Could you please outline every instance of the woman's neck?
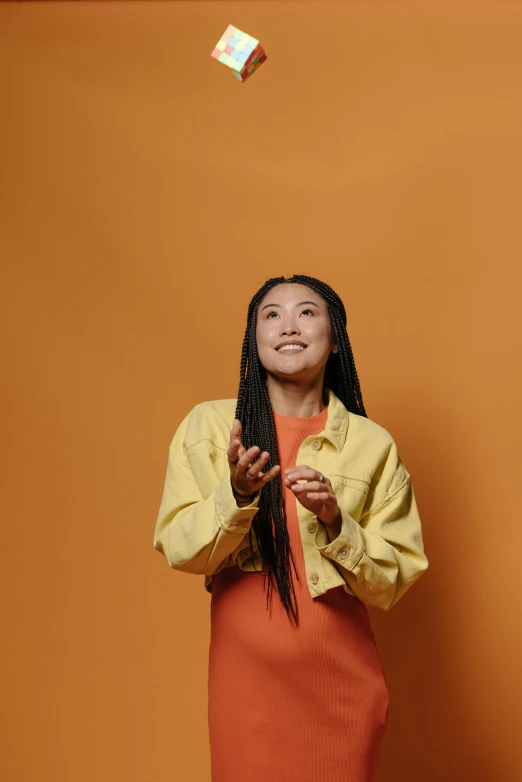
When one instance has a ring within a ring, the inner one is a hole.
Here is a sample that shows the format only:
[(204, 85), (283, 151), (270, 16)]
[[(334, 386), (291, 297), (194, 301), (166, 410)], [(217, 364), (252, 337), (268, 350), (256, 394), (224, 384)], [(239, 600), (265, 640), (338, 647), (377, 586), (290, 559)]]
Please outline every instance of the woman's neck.
[(304, 417), (302, 418), (313, 416), (319, 414), (328, 405), (328, 394), (322, 383), (304, 387), (297, 384), (283, 384), (276, 382), (271, 382), (269, 378), (268, 389), (272, 409), (277, 413), (283, 416)]

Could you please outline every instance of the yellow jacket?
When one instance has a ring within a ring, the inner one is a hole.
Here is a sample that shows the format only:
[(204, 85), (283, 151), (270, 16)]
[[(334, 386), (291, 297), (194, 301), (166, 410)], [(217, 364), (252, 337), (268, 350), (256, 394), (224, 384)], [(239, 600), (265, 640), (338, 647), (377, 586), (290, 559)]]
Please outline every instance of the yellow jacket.
[[(421, 525), (410, 476), (402, 463), (391, 435), (382, 427), (368, 418), (349, 412), (332, 390), (327, 388), (329, 398), (327, 423), (323, 433), (305, 438), (300, 447), (296, 462), (317, 469), (330, 479), (342, 514), (342, 531), (334, 541), (329, 542), (325, 526), (296, 500), (309, 592), (315, 597), (339, 585), (363, 602), (386, 610), (390, 609), (429, 566), (424, 552)], [(246, 507), (238, 507), (232, 493), (227, 455), (230, 433), (235, 415), (236, 399), (223, 399), (196, 404), (179, 425), (170, 444), (164, 489), (154, 533), (154, 548), (163, 553), (171, 568), (205, 576), (204, 587), (211, 593), (212, 575), (236, 563), (244, 571), (262, 570), (262, 562), (253, 534), (251, 551), (248, 533), (257, 510), (260, 494)]]

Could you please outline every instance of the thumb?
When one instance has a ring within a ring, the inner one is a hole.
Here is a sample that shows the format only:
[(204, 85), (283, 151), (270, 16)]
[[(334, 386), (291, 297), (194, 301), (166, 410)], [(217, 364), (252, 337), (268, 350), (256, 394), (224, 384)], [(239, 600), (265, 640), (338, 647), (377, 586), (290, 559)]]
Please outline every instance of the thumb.
[(241, 433), (241, 423), (238, 419), (234, 419), (230, 435), (228, 454), (229, 461), (237, 462), (240, 455), (240, 451), (242, 447), (240, 435)]

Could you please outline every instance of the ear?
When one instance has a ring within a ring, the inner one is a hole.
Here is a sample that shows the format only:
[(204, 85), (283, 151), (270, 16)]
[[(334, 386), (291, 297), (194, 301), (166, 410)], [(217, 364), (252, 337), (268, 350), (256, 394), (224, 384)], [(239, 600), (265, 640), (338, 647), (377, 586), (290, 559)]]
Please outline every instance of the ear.
[(338, 353), (338, 349), (337, 345), (334, 345), (333, 348), (332, 353), (336, 354)]

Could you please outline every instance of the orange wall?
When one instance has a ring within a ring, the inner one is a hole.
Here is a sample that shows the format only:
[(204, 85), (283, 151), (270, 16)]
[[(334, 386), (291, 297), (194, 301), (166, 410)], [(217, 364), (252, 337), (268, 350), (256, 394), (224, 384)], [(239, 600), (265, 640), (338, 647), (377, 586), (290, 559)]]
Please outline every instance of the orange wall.
[[(520, 590), (520, 434), (519, 320), (520, 272), (522, 6), (517, 3), (384, 2), (3, 4), (0, 8), (1, 174), (2, 315), (8, 335), (5, 395), (6, 428), (3, 507), (4, 651), (3, 777), (9, 782), (209, 782), (205, 686), (210, 603), (201, 578), (173, 572), (151, 544), (170, 440), (182, 416), (199, 400), (235, 396), (246, 307), (251, 295), (268, 276), (302, 273), (320, 276), (340, 293), (348, 307), (350, 333), (368, 415), (393, 433), (416, 488), (431, 569), (396, 608), (371, 614), (392, 697), (381, 782), (515, 782), (522, 778), (520, 744), (520, 634), (513, 615)], [(212, 47), (230, 22), (261, 38), (270, 59), (244, 86), (209, 56)]]

